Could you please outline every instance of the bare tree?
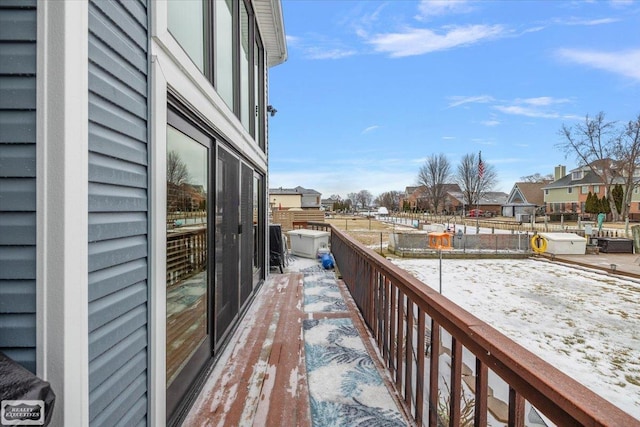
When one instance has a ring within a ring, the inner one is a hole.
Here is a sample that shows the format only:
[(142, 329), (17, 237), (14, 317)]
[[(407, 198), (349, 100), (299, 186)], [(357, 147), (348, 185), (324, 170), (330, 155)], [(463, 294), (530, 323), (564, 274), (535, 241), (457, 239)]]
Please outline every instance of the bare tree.
[(624, 192), (621, 215), (626, 218), (631, 201), (634, 189), (640, 184), (640, 178), (636, 175), (636, 171), (640, 166), (640, 113), (635, 120), (630, 121), (625, 125), (618, 141), (616, 152), (619, 166), (619, 170), (624, 179), (623, 190)]
[(521, 182), (538, 183), (544, 182), (547, 181), (552, 181), (555, 179), (554, 178), (553, 174), (549, 173), (550, 174), (543, 175), (539, 173), (534, 173), (536, 174), (520, 177)]
[(420, 169), (418, 177), (418, 184), (426, 187), (426, 191), (436, 213), (440, 212), (440, 204), (444, 205), (444, 201), (446, 196), (445, 185), (450, 178), (451, 174), (451, 166), (449, 161), (443, 153), (437, 155), (435, 154), (428, 157), (425, 163)]
[(357, 209), (358, 201), (358, 193), (353, 192), (347, 194), (347, 199), (349, 202), (350, 207), (353, 209)]
[(169, 151), (167, 154), (167, 181), (172, 184), (176, 186), (181, 186), (181, 185), (189, 182), (190, 176), (186, 163), (181, 159), (179, 154), (175, 151)]
[(591, 118), (587, 115), (584, 122), (571, 127), (563, 124), (559, 132), (564, 141), (557, 145), (565, 152), (565, 156), (574, 155), (580, 167), (588, 167), (602, 181), (614, 221), (619, 220), (619, 213), (614, 200), (611, 196), (615, 178), (619, 176), (614, 159), (620, 151), (620, 136), (616, 129), (615, 122), (606, 122), (604, 113), (600, 112), (595, 117)]
[(491, 191), (495, 185), (497, 180), (497, 174), (493, 165), (482, 162), (482, 167), (480, 167), (480, 155), (476, 156), (474, 153), (464, 155), (459, 164), (455, 175), (455, 179), (463, 193), (464, 204), (468, 206), (472, 206), (476, 205), (486, 192)]
[(402, 193), (399, 191), (389, 191), (381, 194), (375, 199), (378, 205), (386, 207), (388, 210), (393, 211), (399, 210), (399, 206), (400, 198)]
[(358, 202), (362, 205), (362, 208), (366, 208), (366, 207), (370, 206), (373, 199), (373, 195), (367, 190), (362, 190), (358, 192), (357, 198)]

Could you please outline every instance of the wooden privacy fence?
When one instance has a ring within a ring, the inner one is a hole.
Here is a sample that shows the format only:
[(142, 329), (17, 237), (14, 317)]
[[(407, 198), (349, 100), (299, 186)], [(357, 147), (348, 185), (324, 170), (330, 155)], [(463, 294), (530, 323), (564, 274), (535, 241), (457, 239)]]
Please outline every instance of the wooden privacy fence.
[(207, 229), (204, 225), (203, 227), (180, 229), (167, 233), (167, 286), (168, 288), (177, 284), (206, 268), (207, 258)]
[(344, 233), (332, 227), (331, 249), (341, 274), (374, 338), (380, 353), (402, 400), (418, 425), (439, 426), (455, 426), (465, 425), (486, 426), (491, 419), (511, 426), (525, 426), (533, 419), (546, 420), (561, 426), (577, 425), (600, 426), (638, 426), (640, 422), (552, 366), (438, 293)]
[[(273, 210), (271, 217), (271, 223), (281, 225), (283, 231), (288, 231), (301, 226), (305, 228), (306, 224), (310, 222), (322, 222), (324, 219), (324, 212), (319, 210), (305, 210), (301, 211), (283, 210)], [(296, 227), (293, 226), (295, 222)]]

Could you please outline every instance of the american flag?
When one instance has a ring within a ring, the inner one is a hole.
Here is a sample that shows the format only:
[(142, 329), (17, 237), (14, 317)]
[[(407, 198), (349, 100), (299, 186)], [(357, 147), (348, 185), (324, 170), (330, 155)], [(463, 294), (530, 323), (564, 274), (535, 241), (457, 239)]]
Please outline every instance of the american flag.
[(481, 150), (479, 153), (478, 172), (478, 176), (481, 180), (484, 174), (484, 165), (481, 156)]

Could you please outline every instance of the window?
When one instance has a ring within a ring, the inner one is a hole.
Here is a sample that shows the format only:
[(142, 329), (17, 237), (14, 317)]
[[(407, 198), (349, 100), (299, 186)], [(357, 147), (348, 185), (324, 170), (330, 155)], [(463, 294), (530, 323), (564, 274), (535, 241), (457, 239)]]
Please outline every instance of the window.
[(264, 59), (264, 53), (259, 35), (256, 30), (255, 35), (254, 58), (254, 102), (255, 120), (253, 136), (260, 147), (264, 150), (265, 148), (265, 129), (264, 125), (266, 116), (264, 97), (265, 97), (264, 84), (265, 84)]
[(581, 186), (581, 194), (588, 194), (589, 190), (589, 186)]
[(579, 170), (580, 171), (576, 171), (572, 172), (572, 180), (579, 180), (583, 178), (583, 171)]
[(245, 4), (241, 2), (240, 7), (240, 93), (240, 118), (243, 125), (250, 132), (250, 114), (252, 107), (250, 100), (250, 82), (249, 77), (250, 67), (249, 20), (249, 16)]
[(593, 188), (593, 193), (595, 194), (599, 194), (600, 192), (600, 186), (598, 185), (594, 185)]
[(233, 84), (233, 5), (231, 0), (215, 1), (214, 3), (215, 7), (214, 11), (215, 17), (215, 32), (214, 36), (215, 44), (215, 84), (216, 90), (225, 102), (232, 110), (234, 105)]
[(205, 55), (204, 18), (204, 4), (202, 0), (169, 0), (167, 4), (168, 20), (168, 28), (170, 32), (196, 65), (203, 72), (205, 71), (204, 62)]
[(568, 187), (567, 189), (567, 193), (571, 194), (573, 189), (572, 187)]
[(547, 189), (545, 189), (544, 192), (545, 195), (548, 195), (549, 194), (549, 190)]
[(264, 105), (265, 89), (264, 49), (261, 42), (255, 17), (250, 1), (217, 0), (213, 1), (195, 0), (168, 0), (167, 5), (169, 31), (199, 69), (211, 83), (226, 105), (240, 121), (245, 129), (253, 136), (257, 144), (265, 150), (264, 131), (265, 110)]

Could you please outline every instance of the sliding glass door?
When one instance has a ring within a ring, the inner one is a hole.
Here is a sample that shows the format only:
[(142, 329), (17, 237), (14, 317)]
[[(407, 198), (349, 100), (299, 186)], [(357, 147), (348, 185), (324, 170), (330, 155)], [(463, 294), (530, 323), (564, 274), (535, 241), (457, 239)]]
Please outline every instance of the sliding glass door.
[(209, 154), (213, 142), (204, 134), (175, 114), (171, 113), (167, 131), (167, 206), (166, 237), (167, 241), (166, 302), (166, 367), (167, 389), (167, 414), (171, 415), (190, 387), (211, 355), (212, 340), (210, 332), (210, 301), (211, 279), (208, 249), (210, 245), (208, 227), (209, 210), (208, 193), (210, 178)]
[(216, 250), (215, 254), (216, 266), (215, 311), (215, 334), (216, 342), (222, 339), (239, 312), (239, 252), (240, 216), (239, 159), (224, 148), (219, 147), (218, 152), (216, 188)]

